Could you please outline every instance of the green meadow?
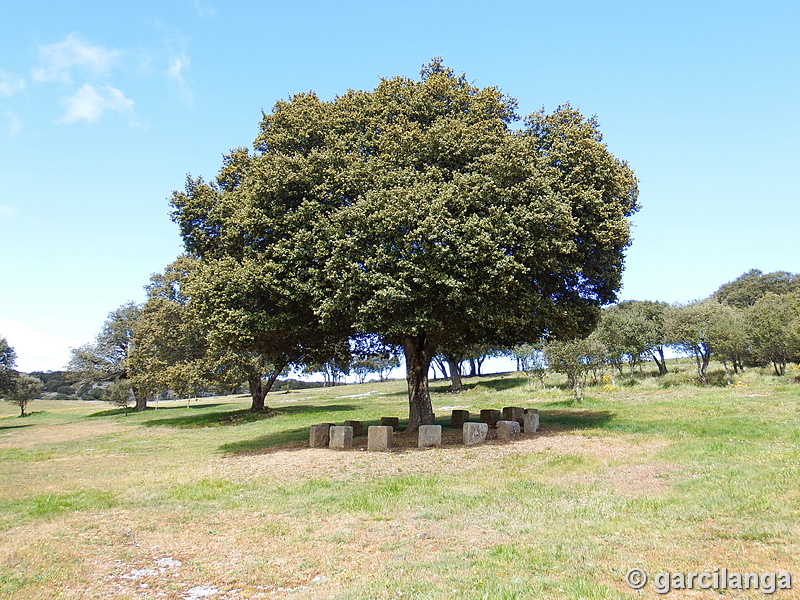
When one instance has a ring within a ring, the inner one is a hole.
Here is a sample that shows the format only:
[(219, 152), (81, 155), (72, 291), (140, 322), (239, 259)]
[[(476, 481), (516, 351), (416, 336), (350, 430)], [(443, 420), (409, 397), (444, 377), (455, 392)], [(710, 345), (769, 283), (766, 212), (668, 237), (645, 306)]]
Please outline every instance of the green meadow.
[[(404, 380), (278, 392), (268, 395), (269, 415), (248, 414), (249, 397), (238, 396), (162, 402), (144, 412), (125, 414), (107, 404), (88, 401), (34, 401), (23, 419), (14, 405), (0, 405), (0, 598), (162, 598), (501, 599), (619, 599), (659, 597), (652, 582), (657, 573), (706, 572), (793, 573), (800, 590), (800, 368), (780, 378), (751, 368), (731, 387), (693, 385), (690, 363), (670, 361), (671, 373), (661, 379), (648, 372), (601, 387), (587, 387), (583, 402), (574, 403), (561, 378), (549, 375), (544, 387), (517, 372), (466, 379), (461, 394), (448, 393), (448, 382), (431, 381), (432, 403), (444, 433), (443, 448), (418, 450), (415, 436), (398, 433), (392, 452), (367, 452), (365, 435), (348, 451), (307, 448), (310, 425), (354, 419), (377, 425), (381, 416), (401, 416), (401, 428), (408, 408)], [(458, 432), (448, 427), (450, 410), (493, 408), (507, 405), (540, 409), (541, 431), (503, 443), (491, 437), (481, 446), (463, 447)], [(762, 590), (672, 590), (668, 598), (764, 598)], [(631, 590), (624, 577), (630, 568), (640, 568), (651, 578), (641, 591)], [(774, 597), (799, 598), (794, 590), (776, 590)]]

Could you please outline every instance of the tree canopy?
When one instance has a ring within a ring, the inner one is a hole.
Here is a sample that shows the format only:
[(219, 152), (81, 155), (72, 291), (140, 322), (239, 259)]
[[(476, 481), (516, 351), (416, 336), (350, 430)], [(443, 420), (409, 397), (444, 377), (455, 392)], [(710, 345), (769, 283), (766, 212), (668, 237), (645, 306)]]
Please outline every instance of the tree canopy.
[(757, 269), (751, 269), (736, 279), (723, 285), (711, 296), (718, 301), (741, 309), (755, 305), (757, 301), (768, 294), (781, 295), (800, 293), (800, 275), (784, 271), (778, 271), (766, 274)]
[[(94, 382), (128, 380), (132, 376), (129, 356), (133, 349), (134, 332), (141, 315), (141, 306), (133, 302), (129, 302), (110, 312), (101, 330), (93, 342), (72, 350), (72, 356), (68, 369), (84, 381)], [(134, 384), (133, 389), (136, 402), (136, 410), (142, 410), (146, 407), (147, 397), (145, 393), (139, 391)]]
[(5, 338), (0, 335), (0, 396), (4, 395), (10, 391), (17, 373), (14, 368), (16, 365), (16, 353), (13, 347), (10, 346)]
[(407, 369), (410, 429), (434, 420), (426, 382), (429, 363), (441, 343), (509, 346), (543, 337), (572, 337), (589, 333), (597, 320), (600, 306), (615, 300), (623, 268), (624, 251), (630, 242), (628, 218), (637, 210), (637, 182), (631, 169), (607, 150), (595, 120), (566, 105), (549, 114), (541, 111), (524, 119), (522, 128), (514, 130), (517, 103), (494, 87), (478, 88), (436, 60), (423, 68), (419, 81), (401, 77), (383, 79), (374, 91), (351, 91), (328, 102), (308, 92), (277, 103), (270, 114), (264, 114), (253, 152), (240, 148), (227, 155), (215, 183), (189, 177), (185, 191), (172, 195), (173, 213), (188, 251), (201, 259), (204, 276), (192, 295), (211, 330), (237, 348), (259, 351), (284, 364), (314, 355), (327, 361), (349, 335), (378, 335), (387, 343), (403, 348)]

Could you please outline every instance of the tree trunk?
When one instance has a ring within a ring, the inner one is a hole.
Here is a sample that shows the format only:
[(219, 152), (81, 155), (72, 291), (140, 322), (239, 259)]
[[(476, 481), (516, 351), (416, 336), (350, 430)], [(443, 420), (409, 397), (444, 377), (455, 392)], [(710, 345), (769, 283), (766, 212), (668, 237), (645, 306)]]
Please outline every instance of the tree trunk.
[[(438, 366), (442, 372), (444, 380), (449, 378), (449, 376), (444, 361), (440, 357), (436, 356), (438, 357), (433, 357), (433, 361), (434, 365)], [(434, 378), (436, 378), (436, 370), (434, 366)]]
[(648, 350), (655, 363), (657, 364), (659, 372), (659, 376), (667, 375), (668, 371), (664, 354), (663, 347), (659, 346), (654, 350)]
[(439, 344), (440, 336), (423, 333), (418, 335), (403, 335), (401, 339), (406, 363), (409, 401), (409, 424), (406, 432), (415, 432), (421, 424), (434, 424), (434, 417), (428, 387), (427, 373), (432, 359)]
[(277, 378), (286, 366), (286, 362), (277, 364), (267, 380), (266, 384), (264, 384), (261, 376), (251, 376), (248, 380), (249, 388), (252, 400), (250, 411), (255, 412), (266, 411), (265, 401), (265, 397), (271, 390)]
[(476, 366), (476, 362), (474, 358), (470, 358), (469, 361), (470, 366), (470, 370), (469, 377), (473, 377), (477, 375), (478, 373)]
[(704, 352), (701, 348), (695, 351), (696, 362), (698, 369), (699, 378), (701, 385), (707, 385), (708, 383), (707, 374), (706, 376), (707, 369), (710, 359), (710, 352), (706, 351)]
[(456, 392), (460, 392), (462, 387), (461, 381), (460, 362), (456, 357), (448, 356), (446, 359), (450, 367), (451, 379), (451, 391)]
[(728, 361), (723, 359), (722, 364), (723, 364), (726, 381), (727, 386), (731, 386), (732, 384), (729, 368), (728, 370)]
[(265, 410), (265, 398), (267, 392), (260, 376), (253, 376), (248, 378), (248, 383), (252, 401), (250, 409), (251, 412), (260, 412)]
[(144, 411), (147, 407), (147, 398), (146, 394), (139, 390), (134, 386), (131, 387), (135, 402), (134, 411), (137, 412)]
[(486, 357), (487, 356), (482, 356), (475, 359), (476, 367), (476, 373), (477, 377), (482, 375), (481, 371), (482, 365)]

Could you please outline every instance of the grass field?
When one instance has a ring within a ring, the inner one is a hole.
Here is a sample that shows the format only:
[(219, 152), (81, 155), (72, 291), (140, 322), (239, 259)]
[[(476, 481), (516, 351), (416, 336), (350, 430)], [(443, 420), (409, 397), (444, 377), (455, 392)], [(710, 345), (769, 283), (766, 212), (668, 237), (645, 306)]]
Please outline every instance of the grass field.
[[(696, 387), (684, 381), (691, 376), (690, 364), (670, 365), (684, 370), (661, 379), (646, 376), (612, 391), (588, 387), (585, 400), (577, 405), (554, 377), (545, 388), (517, 373), (468, 379), (461, 395), (445, 393), (446, 382), (432, 382), (433, 402), (440, 423), (447, 425), (451, 408), (499, 408), (510, 405), (540, 408), (542, 430), (536, 435), (469, 448), (453, 443), (439, 449), (416, 450), (413, 439), (398, 434), (398, 447), (387, 453), (307, 449), (308, 428), (312, 424), (357, 419), (373, 425), (383, 416), (406, 416), (405, 382), (397, 381), (270, 394), (271, 417), (247, 415), (248, 397), (232, 397), (161, 403), (157, 409), (127, 416), (101, 402), (34, 401), (28, 408), (35, 413), (21, 420), (14, 405), (0, 404), (0, 598), (170, 598), (499, 599), (597, 599), (658, 597), (651, 579), (659, 572), (791, 572), (796, 590), (776, 590), (774, 598), (800, 598), (800, 386), (793, 373), (780, 379), (749, 370), (735, 387)], [(673, 590), (667, 598), (764, 598), (762, 591)], [(624, 576), (634, 566), (652, 576), (642, 592), (630, 590)]]

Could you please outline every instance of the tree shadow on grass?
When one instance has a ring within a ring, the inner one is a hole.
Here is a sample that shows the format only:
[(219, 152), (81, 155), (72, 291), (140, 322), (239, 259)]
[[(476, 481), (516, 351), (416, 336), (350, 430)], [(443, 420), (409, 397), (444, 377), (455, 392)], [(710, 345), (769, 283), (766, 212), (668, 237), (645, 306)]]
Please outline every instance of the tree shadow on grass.
[(540, 410), (540, 426), (544, 433), (550, 431), (559, 432), (584, 429), (603, 428), (613, 420), (616, 415), (613, 411), (602, 410), (580, 409), (573, 409), (571, 410)]
[(282, 414), (306, 414), (349, 411), (354, 411), (361, 410), (361, 407), (347, 404), (319, 405), (297, 404), (279, 406), (276, 411)]
[[(14, 424), (4, 425), (0, 425), (0, 430), (11, 430), (21, 428), (28, 427), (32, 425), (32, 423), (16, 423)], [(18, 418), (20, 417), (16, 417), (14, 418)]]
[(224, 455), (229, 456), (245, 454), (261, 454), (279, 450), (293, 450), (308, 447), (309, 427), (301, 427), (282, 430), (247, 440), (241, 440), (223, 444), (218, 449)]
[[(287, 428), (254, 438), (222, 444), (219, 448), (220, 453), (227, 456), (255, 454), (268, 454), (281, 451), (291, 451), (309, 448), (309, 434), (311, 425), (301, 427)], [(354, 438), (354, 445), (367, 440), (368, 427), (374, 425), (380, 425), (380, 419), (362, 420), (363, 431), (361, 435)], [(401, 433), (407, 423), (407, 419), (405, 423), (401, 420), (399, 432)], [(444, 425), (445, 418), (437, 418), (436, 423)], [(338, 424), (342, 424), (341, 419)]]
[[(311, 415), (315, 413), (323, 414), (334, 411), (347, 411), (356, 410), (357, 407), (350, 405), (329, 405), (325, 406), (303, 405), (295, 405), (287, 407), (282, 407), (277, 410), (269, 410), (262, 412), (252, 412), (248, 410), (222, 410), (163, 418), (154, 418), (141, 423), (148, 427), (165, 427), (182, 429), (212, 427), (237, 425), (251, 423), (282, 416), (298, 414)], [(213, 405), (204, 405), (204, 409)]]
[(486, 380), (474, 383), (475, 384), (470, 383), (465, 386), (468, 390), (478, 386), (479, 386), (496, 391), (502, 391), (525, 386), (529, 384), (531, 379), (525, 376), (517, 376), (515, 377), (502, 377), (490, 380)]
[[(531, 381), (528, 377), (522, 376), (516, 377), (499, 377), (494, 379), (471, 382), (462, 381), (462, 391), (472, 390), (476, 388), (483, 388), (492, 391), (502, 391), (522, 387), (528, 385)], [(430, 386), (430, 391), (436, 393), (452, 393), (449, 382), (443, 385)]]
[[(221, 406), (230, 406), (223, 403), (215, 403), (211, 404), (198, 404), (188, 407), (184, 405), (178, 406), (163, 406), (159, 407), (153, 406), (149, 406), (143, 411), (138, 412), (134, 411), (132, 407), (128, 409), (128, 415), (132, 416), (135, 415), (148, 414), (157, 411), (187, 410), (187, 408), (190, 410), (213, 408)], [(125, 415), (125, 408), (113, 408), (102, 411), (95, 412), (85, 416), (84, 418), (92, 418)]]
[[(309, 426), (287, 428), (253, 438), (226, 443), (219, 446), (219, 452), (225, 456), (269, 454), (302, 450), (309, 447)], [(616, 417), (614, 412), (602, 410), (575, 409), (573, 410), (540, 410), (540, 431), (534, 435), (556, 435), (564, 432), (591, 429), (601, 429)], [(448, 447), (462, 446), (460, 434), (454, 431), (450, 426), (450, 416), (436, 418), (435, 423), (443, 426), (443, 438), (448, 437), (450, 441), (443, 444)], [(365, 444), (367, 430), (370, 425), (380, 425), (380, 419), (363, 421), (363, 435), (354, 439), (354, 451)], [(399, 438), (395, 437), (396, 451), (415, 449), (416, 433), (405, 442), (412, 441), (411, 445), (401, 443)], [(490, 433), (490, 442), (496, 442), (495, 433)], [(402, 431), (407, 421), (401, 421), (399, 435)], [(445, 436), (447, 429), (451, 432)]]

